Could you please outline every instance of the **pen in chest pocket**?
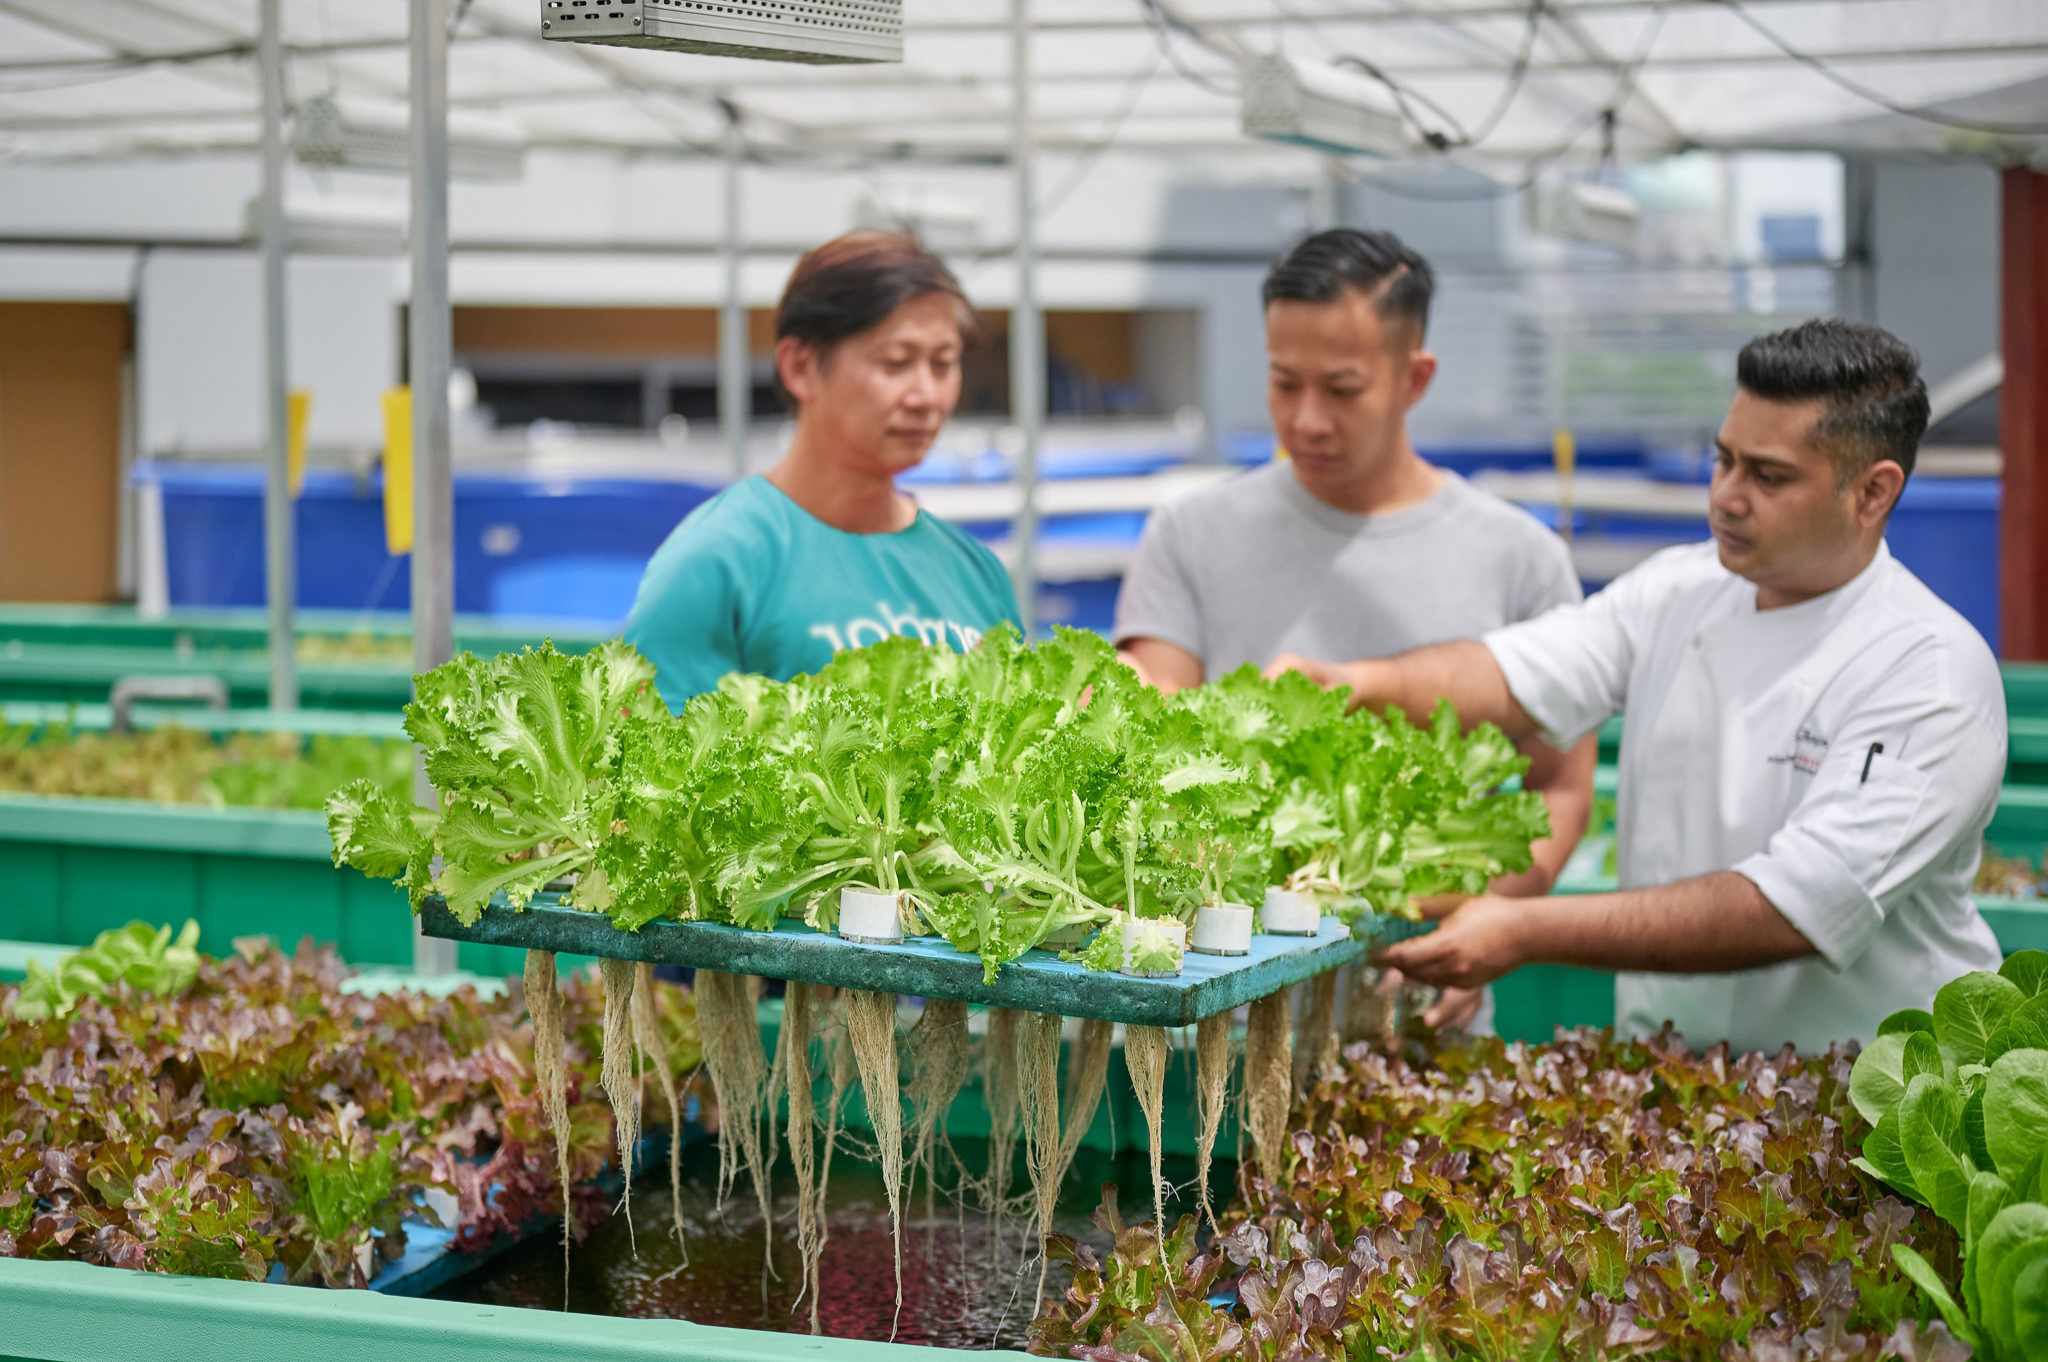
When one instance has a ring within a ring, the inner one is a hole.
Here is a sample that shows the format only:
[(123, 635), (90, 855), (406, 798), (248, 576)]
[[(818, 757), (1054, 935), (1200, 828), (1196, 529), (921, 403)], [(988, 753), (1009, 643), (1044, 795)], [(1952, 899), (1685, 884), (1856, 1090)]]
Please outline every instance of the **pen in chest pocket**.
[(1872, 743), (1868, 748), (1859, 781), (1859, 785), (1867, 783), (1868, 778), (1874, 757), (1884, 751), (1884, 745), (1881, 741)]

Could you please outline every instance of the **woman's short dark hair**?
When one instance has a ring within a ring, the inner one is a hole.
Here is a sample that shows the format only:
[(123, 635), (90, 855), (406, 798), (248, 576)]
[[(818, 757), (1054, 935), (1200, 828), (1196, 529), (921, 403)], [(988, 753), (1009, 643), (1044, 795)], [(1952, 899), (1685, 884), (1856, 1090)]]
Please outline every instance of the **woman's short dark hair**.
[(978, 319), (960, 284), (944, 262), (909, 233), (862, 229), (827, 242), (802, 255), (787, 283), (774, 315), (776, 339), (793, 338), (824, 352), (882, 322), (905, 302), (929, 294), (943, 294), (953, 299), (964, 339), (971, 339), (978, 331)]
[(1845, 484), (1880, 460), (1895, 461), (1909, 477), (1914, 468), (1918, 444), (1929, 421), (1929, 403), (1916, 352), (1889, 332), (1869, 324), (1838, 319), (1819, 319), (1751, 340), (1737, 355), (1737, 380), (1743, 390), (1770, 401), (1793, 403), (1820, 400), (1826, 405), (1806, 438), (1833, 463), (1839, 483)]
[(1262, 286), (1262, 301), (1269, 305), (1277, 301), (1332, 302), (1347, 288), (1368, 296), (1382, 322), (1398, 322), (1412, 328), (1413, 342), (1419, 345), (1425, 336), (1434, 288), (1433, 272), (1426, 259), (1389, 232), (1336, 227), (1307, 237), (1274, 265)]

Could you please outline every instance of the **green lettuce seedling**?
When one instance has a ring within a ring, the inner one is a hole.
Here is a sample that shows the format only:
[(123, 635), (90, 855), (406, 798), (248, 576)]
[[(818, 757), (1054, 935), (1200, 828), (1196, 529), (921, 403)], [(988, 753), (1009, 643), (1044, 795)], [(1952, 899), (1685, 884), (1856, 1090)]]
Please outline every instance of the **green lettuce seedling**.
[[(406, 730), (424, 750), (426, 771), (441, 799), (439, 814), (413, 808), (368, 781), (353, 782), (328, 801), (336, 864), (353, 864), (376, 877), (401, 876), (416, 911), (430, 891), (440, 894), (460, 921), (472, 924), (500, 891), (518, 909), (555, 878), (578, 875), (572, 903), (599, 911), (610, 907), (605, 876), (593, 871), (601, 841), (611, 833), (621, 735), (630, 721), (663, 712), (652, 686), (653, 669), (630, 645), (611, 640), (587, 654), (569, 657), (547, 644), (486, 662), (465, 654), (414, 679), (418, 697), (406, 710)], [(429, 877), (428, 868), (437, 856), (441, 868)]]
[(1932, 1011), (1908, 1010), (1889, 1017), (1851, 1070), (1850, 1100), (1872, 1125), (1856, 1167), (1930, 1208), (1957, 1231), (1965, 1250), (1958, 1291), (1910, 1246), (1893, 1245), (1894, 1258), (1954, 1330), (1993, 1362), (2031, 1362), (2048, 1354), (2048, 1177), (2044, 1177), (2044, 1151), (2048, 1151), (2048, 952), (2024, 951), (2009, 957), (1998, 973), (1976, 972), (1951, 981), (1938, 992)]
[(100, 933), (88, 948), (60, 957), (54, 971), (31, 959), (21, 991), (14, 1005), (14, 1016), (25, 1021), (65, 1017), (86, 997), (99, 997), (121, 984), (162, 998), (182, 995), (196, 979), (201, 964), (196, 945), (200, 932), (199, 923), (188, 919), (174, 940), (171, 926), (154, 927), (139, 921)]

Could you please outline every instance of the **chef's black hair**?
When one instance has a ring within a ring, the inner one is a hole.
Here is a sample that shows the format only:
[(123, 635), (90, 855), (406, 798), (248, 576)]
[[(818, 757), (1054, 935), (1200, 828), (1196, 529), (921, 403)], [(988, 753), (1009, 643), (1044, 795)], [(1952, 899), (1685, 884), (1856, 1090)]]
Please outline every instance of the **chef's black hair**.
[(849, 233), (814, 248), (799, 260), (786, 285), (774, 316), (776, 338), (794, 337), (826, 354), (839, 343), (878, 325), (906, 301), (929, 294), (943, 294), (953, 299), (965, 340), (976, 335), (979, 321), (957, 279), (943, 261), (907, 232), (864, 230)]
[(1918, 444), (1929, 421), (1929, 403), (1916, 352), (1889, 332), (1869, 324), (1839, 319), (1818, 319), (1752, 340), (1738, 353), (1737, 378), (1741, 389), (1767, 400), (1789, 403), (1821, 400), (1826, 406), (1807, 437), (1814, 447), (1829, 456), (1843, 485), (1881, 459), (1895, 461), (1909, 477), (1914, 469)]
[(1434, 288), (1434, 274), (1426, 259), (1389, 232), (1337, 227), (1306, 237), (1274, 265), (1262, 286), (1262, 302), (1295, 301), (1321, 303), (1335, 301), (1345, 289), (1357, 290), (1372, 299), (1382, 321), (1398, 321), (1412, 327), (1413, 343), (1420, 344), (1425, 335)]

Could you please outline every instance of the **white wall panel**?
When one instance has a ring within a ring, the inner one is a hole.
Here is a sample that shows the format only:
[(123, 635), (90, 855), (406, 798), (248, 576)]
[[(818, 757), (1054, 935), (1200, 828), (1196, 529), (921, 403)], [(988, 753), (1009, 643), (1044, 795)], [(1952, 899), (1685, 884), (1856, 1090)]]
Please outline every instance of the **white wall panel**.
[[(147, 454), (177, 451), (252, 451), (262, 443), (259, 259), (251, 252), (166, 250), (152, 253), (142, 268), (137, 338), (141, 452)], [(381, 391), (398, 380), (398, 319), (393, 262), (374, 258), (307, 257), (291, 260), (288, 273), (288, 369), (291, 384), (314, 392), (309, 440), (312, 445), (377, 447), (382, 442)]]

